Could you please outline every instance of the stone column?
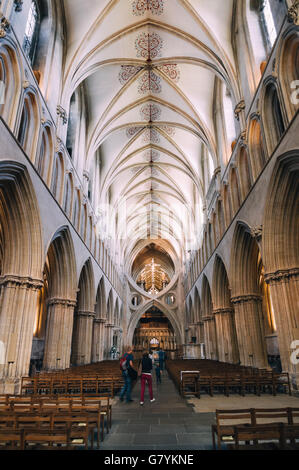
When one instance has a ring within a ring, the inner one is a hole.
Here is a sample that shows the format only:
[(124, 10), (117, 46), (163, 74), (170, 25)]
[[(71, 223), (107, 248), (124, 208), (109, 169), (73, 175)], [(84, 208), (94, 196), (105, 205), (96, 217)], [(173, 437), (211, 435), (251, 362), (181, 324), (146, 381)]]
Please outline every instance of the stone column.
[(234, 296), (231, 301), (234, 306), (235, 314), (235, 321), (239, 352), (241, 365), (250, 366), (260, 368), (267, 368), (268, 366), (262, 313), (262, 300), (261, 296), (254, 294)]
[(29, 370), (34, 328), (35, 323), (38, 311), (38, 301), (39, 291), (43, 285), (42, 280), (10, 275), (5, 275), (0, 278), (1, 297), (0, 312), (0, 393), (7, 393), (12, 394), (19, 393), (20, 382), (22, 376), (28, 375)]
[(95, 312), (82, 311), (78, 311), (76, 315), (77, 316), (75, 338), (75, 342), (74, 347), (75, 351), (73, 351), (76, 364), (80, 364), (81, 365), (86, 364), (90, 364), (91, 360), (92, 338), (92, 333), (93, 321), (95, 316)]
[(70, 362), (72, 339), (73, 330), (74, 310), (76, 304), (76, 300), (70, 299), (53, 298), (48, 301), (47, 324), (43, 368), (47, 370), (54, 369), (65, 369), (70, 367)]
[(217, 337), (218, 353), (218, 357), (219, 361), (223, 362), (234, 363), (238, 363), (239, 361), (236, 333), (234, 323), (234, 311), (232, 308), (228, 308), (227, 307), (215, 309), (213, 312), (215, 316), (216, 332)]
[(92, 362), (98, 362), (102, 360), (103, 360), (103, 331), (104, 327), (105, 319), (98, 318), (94, 318), (93, 323), (93, 345), (92, 358)]
[(217, 342), (216, 332), (215, 319), (214, 315), (210, 315), (203, 318), (204, 326), (204, 334), (206, 349), (206, 358), (209, 359), (216, 360), (218, 359)]
[(265, 274), (265, 280), (270, 286), (270, 292), (272, 304), (277, 330), (279, 348), (283, 372), (289, 372), (294, 389), (299, 390), (299, 354), (296, 359), (295, 349), (299, 350), (299, 308), (298, 304), (299, 292), (299, 268), (292, 268), (294, 269), (281, 270), (271, 273)]
[(110, 352), (110, 350), (113, 344), (113, 330), (114, 324), (108, 323), (106, 323), (105, 326), (106, 329), (105, 334), (106, 339), (105, 344), (105, 353), (106, 359), (111, 359)]

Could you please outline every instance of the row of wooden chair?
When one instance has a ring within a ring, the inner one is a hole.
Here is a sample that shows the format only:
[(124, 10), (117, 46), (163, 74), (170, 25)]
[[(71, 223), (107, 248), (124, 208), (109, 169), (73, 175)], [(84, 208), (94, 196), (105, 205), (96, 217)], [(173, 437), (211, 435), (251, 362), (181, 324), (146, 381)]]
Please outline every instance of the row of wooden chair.
[(65, 370), (51, 371), (43, 371), (34, 375), (33, 377), (22, 377), (21, 386), (21, 395), (31, 394), (35, 395), (40, 394), (44, 394), (53, 396), (58, 394), (67, 395), (90, 395), (101, 396), (106, 395), (112, 397), (120, 390), (123, 385), (123, 378), (120, 370), (118, 361), (106, 361), (86, 366), (77, 366)]
[(277, 373), (272, 370), (259, 369), (231, 364), (227, 364), (208, 360), (180, 360), (178, 361), (166, 361), (166, 367), (170, 376), (174, 381), (178, 388), (182, 396), (193, 395), (199, 398), (203, 390), (209, 393), (210, 397), (214, 395), (215, 391), (222, 393), (226, 396), (236, 392), (243, 396), (247, 393), (255, 393), (258, 397), (264, 392), (269, 392), (276, 396), (278, 391), (287, 391), (291, 396), (291, 385), (288, 373)]
[[(53, 447), (61, 449), (70, 448), (76, 445), (83, 445), (87, 450), (89, 438), (93, 449), (94, 431), (97, 430), (97, 447), (101, 446), (99, 441), (104, 439), (104, 428), (108, 434), (112, 424), (112, 407), (109, 397), (57, 397), (53, 400), (48, 397), (34, 396), (26, 397), (5, 395), (0, 397), (0, 448), (4, 449), (11, 448), (17, 448), (24, 449), (30, 447), (35, 443), (51, 448)], [(14, 440), (12, 434), (16, 435)]]
[[(240, 442), (244, 440), (250, 442), (251, 440), (258, 441), (271, 439), (271, 432), (275, 429), (276, 434), (281, 434), (278, 440), (281, 446), (286, 444), (286, 440), (292, 436), (292, 440), (291, 444), (295, 444), (295, 439), (299, 439), (299, 408), (285, 407), (287, 408), (260, 408), (236, 409), (216, 410), (215, 415), (216, 423), (212, 425), (212, 433), (213, 449), (216, 449), (216, 440), (217, 442), (217, 448), (221, 450), (221, 443), (225, 442), (230, 443), (234, 442), (238, 447)], [(245, 427), (252, 435), (259, 432), (261, 437), (250, 438), (249, 433), (245, 440), (244, 437), (246, 432)], [(277, 427), (282, 424), (284, 425), (284, 430)]]

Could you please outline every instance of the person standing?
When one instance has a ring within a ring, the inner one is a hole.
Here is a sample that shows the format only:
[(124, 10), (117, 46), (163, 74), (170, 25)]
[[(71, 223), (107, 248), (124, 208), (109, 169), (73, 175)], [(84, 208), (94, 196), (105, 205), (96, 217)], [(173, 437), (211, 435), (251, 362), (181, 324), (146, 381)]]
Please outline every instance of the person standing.
[(159, 352), (157, 351), (155, 351), (153, 355), (154, 364), (156, 376), (156, 384), (161, 383), (161, 371), (160, 367)]
[(159, 358), (160, 370), (163, 371), (164, 369), (165, 357), (165, 353), (162, 348), (159, 348), (158, 352)]
[(151, 376), (152, 368), (152, 361), (149, 356), (148, 352), (144, 352), (141, 361), (141, 392), (140, 405), (144, 405), (144, 400), (145, 386), (147, 383), (149, 390), (149, 394), (151, 403), (155, 401), (155, 398), (153, 397), (152, 382), (152, 374)]
[(132, 348), (130, 345), (128, 348), (127, 346), (127, 351), (122, 357), (120, 361), (122, 369), (122, 375), (124, 379), (124, 385), (121, 390), (120, 395), (120, 401), (124, 401), (124, 396), (126, 393), (126, 402), (129, 403), (134, 401), (131, 398), (132, 380), (129, 374), (128, 370), (130, 367), (133, 368), (133, 359), (134, 361)]

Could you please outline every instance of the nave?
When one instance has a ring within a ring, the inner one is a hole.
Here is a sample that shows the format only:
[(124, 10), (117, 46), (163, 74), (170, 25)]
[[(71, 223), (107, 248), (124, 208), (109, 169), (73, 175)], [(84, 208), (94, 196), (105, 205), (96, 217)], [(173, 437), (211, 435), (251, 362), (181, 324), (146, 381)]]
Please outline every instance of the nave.
[[(198, 450), (235, 450), (238, 433), (245, 424), (248, 442), (238, 442), (242, 449), (246, 443), (249, 449), (299, 449), (299, 398), (292, 395), (287, 387), (278, 381), (275, 391), (268, 382), (261, 381), (260, 387), (256, 388), (257, 380), (251, 382), (247, 380), (243, 391), (232, 388), (228, 397), (225, 386), (219, 381), (221, 365), (218, 364), (218, 381), (214, 383), (213, 394), (207, 383), (204, 376), (215, 376), (216, 362), (207, 360), (168, 360), (161, 376), (161, 383), (157, 383), (153, 372), (153, 390), (155, 401), (151, 402), (146, 389), (144, 404), (140, 405), (140, 379), (133, 383), (132, 402), (128, 403), (119, 399), (123, 383), (118, 361), (109, 361), (91, 366), (76, 367), (62, 373), (39, 374), (33, 378), (26, 377), (22, 382), (22, 396), (0, 395), (0, 450), (97, 450), (101, 451), (146, 450), (167, 450), (171, 451)], [(200, 365), (204, 375), (196, 377)], [(173, 374), (175, 370), (179, 371), (178, 380)], [(252, 371), (247, 370), (245, 375), (252, 377)], [(195, 376), (200, 384), (194, 387)], [(188, 375), (188, 380), (184, 382), (183, 375)], [(138, 361), (134, 361), (134, 367), (138, 368)]]

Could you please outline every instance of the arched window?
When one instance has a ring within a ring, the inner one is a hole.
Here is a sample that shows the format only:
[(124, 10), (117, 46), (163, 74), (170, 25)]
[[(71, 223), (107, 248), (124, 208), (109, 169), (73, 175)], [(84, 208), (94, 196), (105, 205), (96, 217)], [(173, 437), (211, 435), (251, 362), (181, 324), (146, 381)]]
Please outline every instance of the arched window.
[(68, 122), (68, 126), (66, 142), (66, 146), (68, 151), (71, 158), (73, 158), (74, 154), (74, 150), (76, 134), (76, 130), (78, 119), (78, 107), (77, 96), (76, 92), (74, 92), (71, 98)]
[(85, 240), (86, 233), (87, 215), (87, 208), (85, 204), (82, 208), (81, 206), (81, 212), (80, 229), (80, 233), (83, 240)]
[(74, 207), (73, 211), (72, 220), (74, 226), (76, 230), (78, 230), (79, 222), (79, 217), (80, 205), (79, 201), (80, 201), (79, 191), (77, 189), (75, 196), (74, 203)]
[(37, 47), (40, 25), (40, 11), (37, 2), (34, 0), (31, 3), (31, 4), (27, 21), (26, 25), (24, 38), (23, 43), (23, 49), (31, 62), (33, 64)]
[(27, 101), (25, 101), (22, 112), (19, 129), (18, 135), (17, 139), (21, 146), (24, 146), (26, 135), (26, 131), (28, 126), (29, 118), (29, 110), (28, 106)]
[(223, 84), (222, 91), (223, 89), (222, 97), (223, 109), (223, 113), (224, 125), (226, 133), (227, 151), (227, 161), (231, 155), (232, 149), (232, 144), (236, 137), (236, 132), (234, 112), (233, 104), (231, 94), (228, 88)]
[(261, 0), (260, 3), (260, 19), (265, 40), (267, 48), (272, 49), (273, 46), (277, 36), (277, 33), (274, 20), (269, 0)]
[(52, 179), (52, 183), (51, 188), (53, 196), (59, 201), (57, 202), (61, 202), (60, 197), (61, 199), (62, 185), (63, 165), (63, 158), (62, 154), (58, 154), (55, 158), (55, 162), (53, 170)]
[(72, 203), (72, 199), (73, 183), (71, 174), (68, 174), (66, 177), (66, 184), (65, 188), (64, 201), (63, 208), (66, 214), (69, 216), (71, 212)]
[(263, 121), (266, 132), (266, 137), (268, 148), (269, 153), (273, 153), (272, 152), (282, 136), (285, 130), (285, 126), (281, 107), (275, 83), (271, 81), (266, 87), (265, 92), (263, 111)]
[(43, 130), (42, 134), (42, 138), (38, 160), (36, 163), (38, 172), (43, 179), (48, 183), (49, 173), (48, 175), (50, 166), (51, 168), (52, 152), (53, 148), (51, 131), (48, 125)]
[(31, 92), (28, 92), (24, 98), (24, 103), (19, 126), (18, 135), (17, 139), (24, 150), (30, 158), (35, 157), (35, 152), (37, 140), (39, 134), (38, 119), (39, 113), (35, 95)]

